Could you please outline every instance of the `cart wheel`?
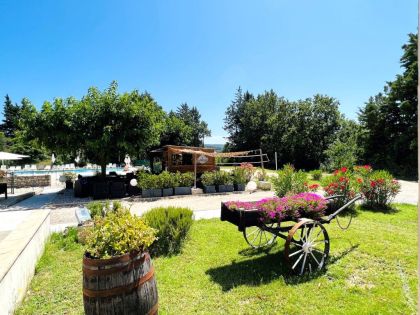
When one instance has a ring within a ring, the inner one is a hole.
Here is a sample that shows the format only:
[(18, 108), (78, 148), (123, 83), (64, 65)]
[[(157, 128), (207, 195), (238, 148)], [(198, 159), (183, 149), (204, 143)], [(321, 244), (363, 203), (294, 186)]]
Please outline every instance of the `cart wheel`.
[[(246, 227), (243, 232), (243, 235), (246, 241), (252, 248), (257, 249), (273, 244), (277, 236), (257, 226), (253, 226), (249, 227)], [(266, 224), (267, 227), (273, 228), (277, 225), (279, 224), (276, 223)]]
[(294, 225), (292, 229), (289, 231), (285, 246), (285, 256), (292, 270), (300, 275), (322, 269), (325, 265), (329, 254), (329, 237), (327, 231), (323, 225), (319, 222), (307, 219), (303, 219)]

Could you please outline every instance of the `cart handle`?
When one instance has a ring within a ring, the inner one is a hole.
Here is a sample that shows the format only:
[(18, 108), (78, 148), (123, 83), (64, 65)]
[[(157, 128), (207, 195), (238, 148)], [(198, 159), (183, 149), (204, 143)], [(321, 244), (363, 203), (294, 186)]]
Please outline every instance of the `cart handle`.
[[(349, 201), (344, 205), (341, 207), (336, 211), (327, 217), (326, 221), (330, 222), (332, 220), (340, 213), (348, 207), (354, 203), (358, 200), (362, 198), (362, 195), (360, 194), (358, 195)], [(342, 197), (344, 196), (340, 196), (336, 195), (338, 196), (332, 196), (325, 199), (333, 199), (338, 197)]]

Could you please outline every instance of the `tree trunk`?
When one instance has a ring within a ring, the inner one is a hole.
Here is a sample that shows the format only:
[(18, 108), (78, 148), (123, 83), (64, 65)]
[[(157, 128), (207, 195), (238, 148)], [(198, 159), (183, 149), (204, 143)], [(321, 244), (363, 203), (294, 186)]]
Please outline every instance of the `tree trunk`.
[(102, 164), (101, 165), (101, 176), (105, 178), (106, 176), (106, 162)]

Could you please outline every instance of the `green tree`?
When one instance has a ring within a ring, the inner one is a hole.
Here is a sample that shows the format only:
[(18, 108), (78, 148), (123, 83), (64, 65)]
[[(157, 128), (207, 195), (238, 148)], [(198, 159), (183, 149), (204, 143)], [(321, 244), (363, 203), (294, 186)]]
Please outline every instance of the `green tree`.
[(383, 92), (370, 99), (360, 111), (359, 116), (359, 120), (365, 131), (361, 144), (364, 146), (364, 159), (366, 163), (370, 163), (379, 168), (385, 168), (390, 170), (399, 175), (412, 176), (417, 176), (417, 84), (418, 80), (417, 59), (417, 43), (418, 39), (416, 34), (409, 34), (408, 43), (402, 46), (403, 51), (403, 55), (400, 60), (401, 66), (404, 69), (402, 74), (398, 74), (395, 80), (387, 83)]
[(113, 81), (108, 89), (101, 91), (93, 87), (89, 89), (87, 94), (80, 101), (73, 98), (62, 99), (58, 98), (51, 103), (45, 102), (39, 112), (33, 106), (25, 110), (24, 121), (27, 131), (31, 129), (31, 133), (26, 133), (26, 137), (33, 138), (52, 151), (62, 154), (66, 154), (75, 157), (77, 152), (81, 152), (83, 157), (97, 164), (101, 165), (102, 175), (105, 176), (107, 162), (118, 161), (119, 157), (128, 154), (135, 156), (145, 152), (148, 148), (159, 143), (160, 135), (163, 129), (164, 113), (162, 109), (153, 99), (149, 93), (140, 94), (137, 90), (121, 94), (117, 90), (118, 85)]
[(20, 116), (20, 112), (21, 108), (18, 104), (13, 104), (9, 96), (10, 95), (6, 95), (4, 104), (3, 113), (4, 119), (3, 117), (3, 122), (0, 126), (0, 131), (4, 133), (5, 136), (9, 138), (13, 138), (15, 134), (15, 132), (18, 128), (18, 121)]
[(201, 115), (196, 107), (189, 107), (187, 103), (183, 103), (177, 108), (176, 116), (183, 121), (186, 125), (191, 127), (192, 131), (190, 144), (189, 142), (188, 145), (195, 146), (203, 146), (203, 141), (205, 136), (211, 136), (211, 132), (208, 127), (207, 123), (201, 119)]
[(186, 124), (184, 121), (177, 117), (175, 113), (171, 111), (165, 118), (164, 130), (161, 136), (160, 142), (160, 146), (169, 145), (181, 145), (179, 146), (191, 145), (192, 141), (193, 130), (191, 126)]

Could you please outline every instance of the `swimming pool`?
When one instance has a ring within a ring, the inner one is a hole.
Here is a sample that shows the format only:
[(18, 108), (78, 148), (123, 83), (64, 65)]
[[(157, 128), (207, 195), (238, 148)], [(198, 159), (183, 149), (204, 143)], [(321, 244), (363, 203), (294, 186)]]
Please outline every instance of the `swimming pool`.
[[(71, 173), (79, 174), (83, 176), (91, 176), (95, 175), (96, 172), (100, 172), (102, 170), (99, 168), (95, 169), (80, 168), (76, 169), (65, 169), (43, 170), (21, 170), (13, 171), (14, 176), (30, 176), (54, 174)], [(121, 175), (125, 174), (124, 169), (122, 168), (117, 168), (119, 167), (113, 168), (114, 167), (110, 168), (107, 168), (106, 171), (107, 175), (110, 172), (116, 172)]]

